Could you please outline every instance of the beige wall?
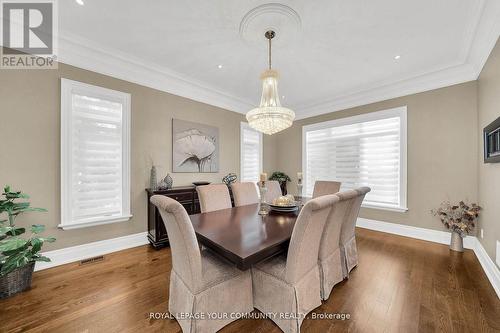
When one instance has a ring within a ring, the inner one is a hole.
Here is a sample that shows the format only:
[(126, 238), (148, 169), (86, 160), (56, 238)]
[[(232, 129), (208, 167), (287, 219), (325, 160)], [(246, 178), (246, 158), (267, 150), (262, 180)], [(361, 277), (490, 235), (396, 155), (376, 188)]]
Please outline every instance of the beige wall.
[[(366, 218), (432, 229), (445, 230), (439, 221), (430, 214), (430, 210), (438, 206), (442, 201), (477, 200), (477, 127), (476, 82), (470, 82), (445, 88), (385, 101), (297, 121), (292, 128), (278, 134), (278, 167), (294, 178), (302, 166), (302, 126), (335, 119), (407, 105), (408, 111), (408, 212), (402, 213), (371, 209), (362, 209), (361, 216)], [(296, 190), (295, 182), (289, 186), (292, 191)]]
[(479, 152), (479, 201), (483, 209), (480, 219), (479, 228), (483, 228), (484, 232), (484, 238), (478, 237), (483, 246), (493, 261), (495, 261), (496, 241), (500, 241), (500, 163), (488, 164), (483, 164), (483, 145), (482, 132), (483, 128), (500, 116), (500, 41), (496, 46), (492, 52), (482, 72), (478, 81), (478, 115), (479, 119), (478, 124)]
[[(240, 122), (245, 120), (243, 115), (145, 87), (73, 67), (61, 64), (58, 70), (0, 70), (0, 143), (0, 185), (9, 184), (30, 194), (34, 206), (48, 208), (48, 213), (31, 213), (19, 219), (19, 224), (43, 223), (48, 226), (47, 235), (57, 236), (57, 242), (46, 247), (45, 250), (61, 248), (146, 231), (146, 200), (145, 189), (148, 185), (152, 159), (158, 167), (158, 173), (163, 176), (171, 170), (171, 124), (172, 118), (194, 121), (219, 127), (220, 133), (220, 172), (215, 174), (172, 174), (174, 185), (185, 185), (197, 180), (220, 182), (223, 175), (232, 172), (240, 174)], [(57, 229), (60, 219), (60, 78), (66, 78), (130, 93), (132, 102), (131, 177), (131, 207), (133, 218), (127, 222), (67, 231)], [(265, 138), (265, 156), (275, 156), (274, 138)], [(275, 168), (275, 157), (265, 162), (264, 167), (270, 169)]]

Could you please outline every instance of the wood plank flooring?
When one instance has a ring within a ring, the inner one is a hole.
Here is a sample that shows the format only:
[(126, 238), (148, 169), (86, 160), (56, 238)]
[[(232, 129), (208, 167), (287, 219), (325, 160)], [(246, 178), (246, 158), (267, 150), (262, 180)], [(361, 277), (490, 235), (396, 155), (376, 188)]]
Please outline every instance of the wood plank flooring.
[[(473, 252), (469, 250), (462, 254), (450, 252), (446, 246), (358, 228), (359, 266), (353, 271), (349, 279), (336, 286), (328, 301), (313, 312), (317, 314), (332, 313), (349, 314), (350, 318), (346, 320), (330, 319), (313, 319), (311, 313), (301, 326), (303, 332), (500, 332), (500, 302)], [(181, 332), (176, 320), (164, 319), (150, 319), (150, 312), (167, 312), (169, 273), (171, 266), (171, 252), (168, 248), (157, 251), (147, 245), (107, 255), (103, 262), (82, 266), (70, 264), (34, 273), (33, 289), (0, 302), (0, 332)], [(277, 326), (269, 319), (243, 319), (224, 327), (223, 332), (280, 332)]]

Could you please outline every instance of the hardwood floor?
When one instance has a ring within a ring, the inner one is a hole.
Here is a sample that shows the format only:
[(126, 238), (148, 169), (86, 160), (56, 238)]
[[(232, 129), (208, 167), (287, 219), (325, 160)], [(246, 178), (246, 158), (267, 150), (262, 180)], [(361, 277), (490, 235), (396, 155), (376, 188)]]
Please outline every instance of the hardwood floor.
[[(362, 229), (357, 229), (359, 266), (353, 271), (349, 279), (336, 286), (328, 301), (313, 312), (317, 314), (331, 313), (350, 314), (349, 320), (327, 319), (311, 319), (311, 313), (302, 325), (302, 332), (487, 332), (500, 331), (500, 301), (488, 281), (473, 252), (469, 250), (462, 254), (450, 252), (446, 246)], [(176, 321), (168, 319), (150, 319), (150, 312), (166, 313), (168, 304), (168, 288), (171, 254), (169, 248), (158, 251), (146, 246), (136, 248), (107, 255), (105, 261), (84, 266), (70, 264), (34, 273), (33, 289), (6, 300), (0, 301), (0, 332), (180, 332), (180, 328)], [(223, 332), (281, 332), (270, 319), (243, 319), (224, 327)]]

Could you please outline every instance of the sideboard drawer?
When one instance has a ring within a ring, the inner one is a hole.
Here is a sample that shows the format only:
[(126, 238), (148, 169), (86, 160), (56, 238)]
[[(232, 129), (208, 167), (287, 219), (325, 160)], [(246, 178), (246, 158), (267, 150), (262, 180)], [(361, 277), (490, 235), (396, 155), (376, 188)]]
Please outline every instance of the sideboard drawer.
[(182, 203), (183, 202), (192, 202), (193, 200), (193, 193), (191, 192), (185, 192), (183, 193), (176, 193), (168, 194), (167, 196), (173, 199)]

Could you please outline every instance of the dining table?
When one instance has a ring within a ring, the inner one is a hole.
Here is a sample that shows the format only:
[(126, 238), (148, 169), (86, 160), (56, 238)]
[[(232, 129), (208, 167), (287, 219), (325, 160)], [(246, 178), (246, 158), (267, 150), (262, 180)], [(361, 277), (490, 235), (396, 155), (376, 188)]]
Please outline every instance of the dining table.
[(196, 214), (189, 216), (200, 244), (232, 263), (241, 270), (247, 270), (253, 265), (266, 259), (287, 251), (294, 226), (301, 208), (308, 198), (297, 197), (298, 209), (294, 212), (285, 213), (269, 210), (268, 215), (259, 215), (260, 204), (253, 204)]

